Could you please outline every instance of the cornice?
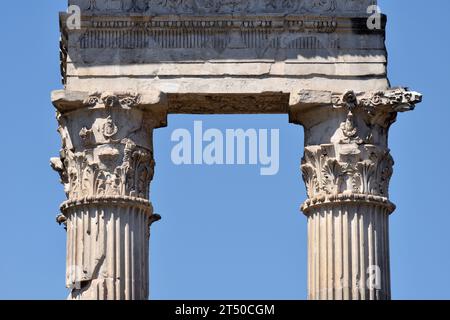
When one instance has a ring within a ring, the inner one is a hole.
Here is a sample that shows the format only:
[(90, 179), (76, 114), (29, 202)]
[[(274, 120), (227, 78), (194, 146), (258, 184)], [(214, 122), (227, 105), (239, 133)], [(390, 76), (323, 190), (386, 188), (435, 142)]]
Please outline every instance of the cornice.
[(59, 113), (65, 114), (79, 110), (105, 108), (116, 108), (129, 109), (134, 108), (141, 109), (145, 111), (154, 111), (161, 114), (162, 118), (166, 117), (168, 103), (166, 94), (163, 93), (157, 90), (150, 90), (146, 93), (124, 92), (91, 92), (60, 90), (54, 90), (51, 95), (51, 99), (53, 104)]
[(389, 89), (366, 92), (357, 92), (350, 90), (343, 93), (337, 93), (330, 91), (303, 90), (295, 93), (291, 93), (289, 105), (290, 123), (303, 123), (307, 114), (307, 118), (314, 118), (319, 122), (319, 111), (321, 110), (326, 113), (330, 109), (342, 109), (350, 113), (356, 110), (364, 111), (367, 116), (373, 118), (378, 115), (394, 115), (398, 112), (406, 112), (414, 109), (416, 105), (422, 101), (422, 94), (412, 91), (407, 88), (393, 88)]
[(336, 108), (345, 107), (349, 108), (373, 106), (376, 107), (392, 107), (394, 111), (408, 111), (414, 108), (414, 106), (422, 101), (422, 94), (403, 87), (389, 89), (364, 92), (356, 92), (352, 90), (349, 90), (343, 93), (338, 93), (330, 91), (306, 90), (301, 90), (296, 93), (291, 93), (290, 103), (290, 107), (304, 107), (322, 105), (328, 105)]
[[(274, 14), (242, 15), (204, 15), (200, 16), (190, 15), (171, 15), (149, 16), (140, 14), (104, 15), (97, 15), (83, 14), (81, 21), (81, 29), (73, 30), (77, 32), (89, 30), (149, 30), (155, 29), (174, 30), (211, 30), (215, 31), (238, 30), (251, 30), (294, 31), (302, 33), (347, 33), (351, 32), (359, 34), (384, 34), (385, 20), (385, 16), (381, 16), (383, 22), (381, 30), (369, 30), (366, 25), (367, 17), (326, 16), (307, 14), (309, 15), (278, 15)], [(69, 15), (66, 13), (60, 13), (60, 20), (61, 28), (64, 34), (70, 33), (65, 23)]]

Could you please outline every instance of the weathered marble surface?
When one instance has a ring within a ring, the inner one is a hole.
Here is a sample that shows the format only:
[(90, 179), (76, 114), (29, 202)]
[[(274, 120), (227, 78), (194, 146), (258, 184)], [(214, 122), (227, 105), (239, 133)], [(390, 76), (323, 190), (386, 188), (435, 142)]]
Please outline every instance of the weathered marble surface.
[[(384, 23), (381, 30), (368, 30), (367, 25), (367, 7), (376, 2), (359, 0), (250, 1), (98, 1), (70, 1), (71, 4), (81, 5), (82, 13), (81, 30), (72, 30), (64, 27), (68, 14), (61, 14), (62, 35), (62, 74), (67, 89), (74, 91), (105, 91), (109, 90), (143, 92), (152, 88), (168, 93), (224, 93), (228, 91), (242, 93), (258, 93), (270, 90), (288, 93), (302, 89), (321, 90), (323, 81), (327, 82), (326, 87), (340, 93), (350, 87), (362, 91), (388, 88), (386, 69), (386, 52), (384, 42)], [(100, 76), (105, 81), (95, 81)], [(123, 88), (124, 78), (127, 87)]]
[(277, 13), (282, 14), (307, 13), (332, 14), (362, 13), (366, 13), (367, 7), (375, 2), (374, 0), (69, 0), (69, 4), (74, 4), (80, 6), (84, 12), (102, 14), (109, 13), (121, 13), (125, 12), (134, 13), (144, 13), (149, 15), (162, 14), (243, 14)]
[[(207, 0), (71, 0), (68, 4), (80, 6), (82, 12), (80, 29), (67, 28), (66, 21), (70, 14), (61, 13), (61, 69), (64, 89), (53, 92), (52, 101), (56, 108), (62, 143), (60, 156), (51, 160), (52, 167), (59, 173), (68, 198), (62, 205), (58, 222), (65, 224), (68, 233), (67, 252), (67, 286), (71, 288), (70, 299), (146, 299), (148, 295), (148, 246), (150, 225), (159, 218), (149, 201), (150, 184), (154, 171), (152, 136), (154, 129), (167, 125), (167, 115), (173, 113), (237, 114), (276, 113), (289, 114), (290, 121), (305, 128), (305, 154), (300, 165), (309, 195), (301, 208), (308, 218), (308, 298), (313, 299), (390, 299), (388, 218), (395, 207), (389, 200), (389, 182), (394, 168), (387, 140), (389, 128), (400, 112), (412, 110), (421, 99), (421, 94), (401, 88), (390, 90), (386, 70), (385, 17), (381, 16), (381, 29), (370, 30), (367, 25), (367, 7), (377, 2), (370, 0), (265, 0), (229, 1)], [(367, 286), (367, 269), (377, 266), (379, 286)]]
[(149, 201), (150, 183), (153, 178), (155, 162), (153, 155), (153, 130), (166, 124), (166, 114), (159, 112), (167, 103), (164, 95), (159, 92), (143, 95), (125, 93), (119, 94), (110, 92), (85, 94), (78, 92), (56, 91), (51, 97), (57, 110), (58, 130), (62, 139), (62, 146), (59, 157), (51, 158), (52, 168), (58, 172), (65, 190), (68, 200), (61, 205), (61, 213), (57, 221), (65, 225), (67, 232), (67, 263), (66, 284), (70, 291), (69, 299), (129, 299), (144, 300), (148, 298), (148, 246), (151, 224), (160, 219), (159, 215), (153, 213), (153, 208)]
[(301, 124), (305, 129), (305, 150), (301, 165), (301, 169), (307, 189), (308, 198), (301, 207), (308, 219), (308, 299), (365, 300), (381, 300), (390, 299), (391, 293), (390, 281), (388, 220), (395, 207), (389, 200), (389, 185), (393, 170), (394, 161), (388, 147), (388, 130), (395, 121), (398, 113), (412, 110), (423, 99), (419, 93), (400, 88), (392, 90), (358, 93), (353, 91), (337, 94), (327, 91), (301, 91), (290, 97), (290, 122)]

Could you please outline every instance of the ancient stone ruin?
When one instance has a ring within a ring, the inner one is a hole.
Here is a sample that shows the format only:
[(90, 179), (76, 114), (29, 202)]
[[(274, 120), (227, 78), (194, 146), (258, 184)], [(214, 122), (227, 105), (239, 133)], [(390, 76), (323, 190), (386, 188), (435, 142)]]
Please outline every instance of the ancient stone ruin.
[[(388, 147), (388, 131), (400, 112), (412, 110), (422, 95), (404, 88), (390, 88), (386, 71), (385, 16), (378, 14), (373, 0), (71, 0), (68, 13), (61, 13), (61, 72), (64, 89), (52, 92), (62, 143), (60, 156), (51, 160), (52, 167), (59, 173), (67, 196), (57, 220), (67, 228), (67, 287), (71, 288), (70, 299), (147, 299), (149, 295), (149, 267), (148, 262), (150, 226), (159, 219), (149, 202), (150, 186), (154, 173), (153, 130), (167, 125), (167, 114), (289, 114), (290, 122), (305, 127), (305, 148), (301, 168), (309, 197), (301, 207), (308, 220), (308, 299), (390, 299), (389, 240), (388, 220), (395, 207), (389, 200), (389, 184), (394, 162)], [(375, 268), (377, 286), (368, 286), (369, 268)]]

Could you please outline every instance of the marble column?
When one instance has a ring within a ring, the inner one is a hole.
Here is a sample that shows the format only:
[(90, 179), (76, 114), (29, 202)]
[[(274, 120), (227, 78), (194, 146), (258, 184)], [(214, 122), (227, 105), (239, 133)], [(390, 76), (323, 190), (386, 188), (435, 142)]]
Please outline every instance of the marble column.
[(403, 88), (383, 91), (356, 93), (352, 91), (341, 94), (323, 91), (302, 91), (291, 96), (290, 107), (290, 122), (305, 126), (305, 148), (301, 169), (307, 189), (308, 197), (301, 208), (308, 220), (308, 299), (347, 300), (385, 300), (391, 298), (389, 254), (389, 216), (396, 208), (389, 200), (389, 183), (393, 170), (394, 162), (388, 147), (388, 130), (395, 121), (399, 112), (412, 110), (417, 102), (421, 102), (421, 95)]
[(166, 125), (165, 98), (159, 91), (145, 95), (125, 93), (95, 93), (91, 94), (80, 92), (56, 91), (51, 98), (57, 110), (58, 130), (62, 138), (62, 147), (59, 158), (51, 158), (51, 165), (60, 175), (68, 200), (61, 205), (61, 215), (56, 219), (67, 228), (67, 256), (66, 285), (70, 290), (69, 299), (86, 300), (146, 300), (149, 295), (149, 240), (151, 224), (161, 218), (154, 211), (149, 200), (149, 186), (154, 174), (154, 164), (152, 139), (153, 129)]

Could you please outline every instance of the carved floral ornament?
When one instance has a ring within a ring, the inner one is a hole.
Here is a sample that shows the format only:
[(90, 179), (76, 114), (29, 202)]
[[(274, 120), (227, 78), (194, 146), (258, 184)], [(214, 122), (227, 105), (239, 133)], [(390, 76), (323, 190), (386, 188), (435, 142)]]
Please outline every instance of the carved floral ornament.
[[(138, 111), (132, 109), (139, 105), (141, 96), (137, 94), (123, 93), (93, 93), (80, 100), (76, 99), (73, 103), (80, 106), (86, 116), (87, 123), (92, 123), (91, 127), (83, 126), (80, 131), (73, 121), (68, 121), (72, 117), (76, 117), (78, 113), (72, 114), (70, 110), (66, 112), (58, 111), (59, 132), (62, 140), (62, 147), (59, 158), (51, 158), (51, 165), (59, 174), (68, 199), (74, 201), (91, 197), (108, 197), (113, 196), (149, 199), (149, 185), (154, 173), (154, 163), (152, 147), (141, 142), (141, 135), (147, 136), (153, 127), (153, 119), (141, 118)], [(125, 114), (131, 115), (131, 119), (121, 117)], [(105, 110), (91, 111), (85, 112), (90, 109), (107, 109)]]
[(137, 106), (140, 102), (140, 98), (141, 98), (139, 94), (129, 93), (118, 94), (110, 93), (93, 93), (83, 101), (83, 105), (89, 107), (97, 107), (97, 106), (110, 108), (114, 107), (131, 108)]
[(306, 147), (304, 157), (302, 160), (301, 170), (307, 189), (308, 198), (302, 206), (302, 211), (308, 214), (308, 209), (316, 205), (325, 204), (332, 202), (341, 202), (350, 201), (354, 203), (372, 203), (376, 205), (380, 205), (387, 208), (389, 212), (393, 212), (395, 207), (389, 200), (389, 185), (393, 170), (394, 162), (390, 154), (389, 150), (384, 150), (372, 145), (364, 145), (365, 150), (360, 154), (342, 159), (332, 154), (334, 147), (333, 145), (323, 145), (316, 147)]
[[(341, 132), (340, 139), (336, 139), (328, 144), (313, 146), (306, 146), (301, 168), (309, 199), (305, 203), (302, 210), (307, 211), (311, 206), (335, 201), (375, 202), (386, 206), (391, 211), (395, 210), (393, 204), (389, 202), (389, 184), (393, 171), (394, 162), (387, 148), (372, 141), (372, 134), (376, 132), (384, 137), (387, 133), (386, 125), (395, 117), (397, 112), (412, 110), (416, 103), (420, 102), (422, 98), (421, 94), (403, 89), (396, 89), (387, 91), (355, 94), (352, 90), (340, 95), (332, 95), (332, 104), (334, 108), (347, 108), (347, 117), (336, 130)], [(381, 126), (373, 124), (366, 119), (378, 118), (388, 119)], [(358, 126), (356, 117), (368, 117), (359, 122), (359, 126), (364, 125), (364, 131)], [(368, 136), (360, 137), (361, 131), (368, 132)]]
[(314, 198), (322, 195), (326, 196), (344, 193), (365, 194), (375, 195), (388, 198), (389, 182), (393, 172), (393, 166), (394, 162), (388, 150), (372, 145), (363, 145), (359, 153), (344, 156), (336, 153), (336, 149), (334, 145), (329, 145), (313, 146), (305, 148), (305, 153), (302, 163), (301, 168), (306, 185), (309, 198)]
[(342, 132), (345, 137), (342, 142), (348, 143), (353, 142), (358, 144), (367, 143), (371, 143), (371, 136), (360, 137), (358, 131), (355, 121), (355, 117), (354, 113), (358, 110), (362, 110), (366, 115), (366, 124), (372, 126), (376, 123), (387, 129), (395, 120), (398, 112), (404, 112), (413, 110), (416, 104), (422, 102), (422, 95), (416, 92), (406, 90), (408, 89), (399, 88), (394, 90), (386, 91), (380, 91), (372, 93), (363, 93), (357, 94), (352, 91), (348, 91), (342, 95), (332, 95), (332, 104), (334, 108), (346, 108), (348, 111), (346, 121), (341, 124), (341, 128)]
[(392, 112), (403, 112), (413, 110), (416, 104), (422, 102), (422, 96), (419, 92), (410, 91), (404, 88), (399, 88), (393, 90), (383, 91), (379, 91), (371, 93), (361, 93), (357, 94), (352, 91), (348, 91), (342, 95), (334, 94), (332, 97), (332, 103), (336, 108), (345, 107), (351, 110), (357, 107), (363, 108), (370, 113), (374, 112), (376, 108), (380, 108), (387, 107), (391, 110), (385, 109)]
[[(120, 141), (110, 141), (106, 144), (98, 146), (86, 145), (89, 149), (79, 152), (73, 151), (63, 139), (63, 147), (59, 158), (52, 158), (50, 162), (53, 169), (59, 173), (68, 200), (62, 204), (61, 209), (62, 214), (57, 216), (57, 223), (66, 225), (66, 215), (68, 208), (84, 203), (114, 203), (126, 205), (141, 206), (151, 215), (153, 211), (149, 202), (149, 186), (154, 174), (154, 168), (155, 164), (152, 151), (138, 146), (130, 139), (125, 138)], [(152, 222), (159, 220), (159, 215), (152, 215)]]
[(119, 11), (144, 13), (148, 12), (165, 13), (192, 13), (197, 12), (214, 13), (263, 12), (287, 12), (310, 13), (308, 12), (321, 13), (334, 12), (338, 9), (345, 10), (349, 12), (360, 11), (364, 11), (374, 1), (370, 0), (270, 0), (81, 0), (74, 1), (70, 4), (76, 4), (81, 6), (82, 10), (91, 12), (104, 11)]
[(52, 168), (60, 174), (62, 184), (65, 186), (65, 191), (68, 198), (72, 200), (81, 199), (93, 196), (128, 196), (145, 199), (149, 198), (149, 185), (154, 173), (154, 162), (152, 152), (143, 148), (136, 146), (131, 140), (125, 139), (121, 143), (123, 150), (110, 146), (78, 152), (74, 152), (68, 149), (63, 150), (60, 158), (52, 158), (51, 161)]

